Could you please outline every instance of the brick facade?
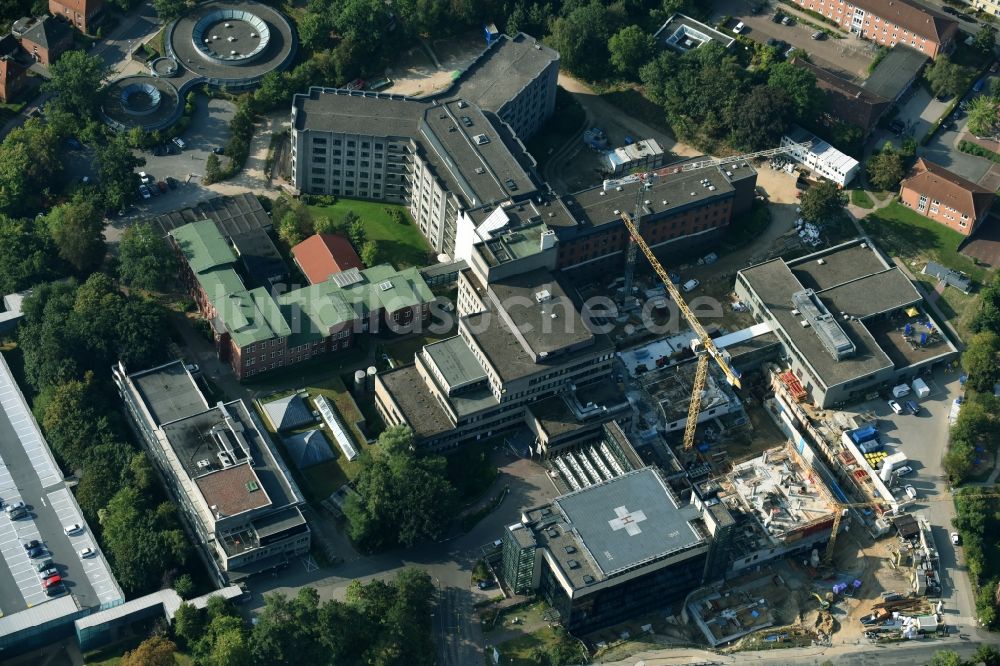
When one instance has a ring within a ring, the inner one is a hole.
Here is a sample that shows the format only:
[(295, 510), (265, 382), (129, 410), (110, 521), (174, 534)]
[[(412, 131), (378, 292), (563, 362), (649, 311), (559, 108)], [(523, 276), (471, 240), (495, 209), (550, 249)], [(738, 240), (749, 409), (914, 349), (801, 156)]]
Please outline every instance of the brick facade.
[(93, 35), (103, 18), (104, 0), (49, 0), (49, 12), (54, 16), (65, 18), (72, 25), (84, 33)]

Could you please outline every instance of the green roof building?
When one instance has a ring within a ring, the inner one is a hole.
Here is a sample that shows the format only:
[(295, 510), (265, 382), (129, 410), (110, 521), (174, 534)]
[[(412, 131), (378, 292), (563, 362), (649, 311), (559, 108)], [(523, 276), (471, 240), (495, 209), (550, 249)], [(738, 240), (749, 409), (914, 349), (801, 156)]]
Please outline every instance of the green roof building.
[(237, 256), (212, 220), (202, 220), (176, 228), (169, 234), (189, 269), (188, 282), (203, 314), (212, 320), (221, 356), (227, 357), (238, 378), (293, 364), (324, 352), (352, 346), (353, 334), (376, 330), (383, 318), (403, 326), (415, 318), (426, 319), (434, 296), (416, 267), (398, 271), (386, 263), (363, 270), (355, 268), (333, 276), (328, 281), (273, 296), (266, 288), (247, 289), (235, 267)]

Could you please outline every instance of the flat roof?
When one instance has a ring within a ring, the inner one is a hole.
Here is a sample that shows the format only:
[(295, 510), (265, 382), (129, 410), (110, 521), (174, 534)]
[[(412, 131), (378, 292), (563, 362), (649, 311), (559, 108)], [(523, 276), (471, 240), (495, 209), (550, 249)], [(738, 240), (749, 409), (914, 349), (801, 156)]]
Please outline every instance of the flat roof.
[[(123, 601), (124, 597), (74, 498), (67, 488), (60, 470), (4, 357), (0, 354), (0, 492), (5, 503), (25, 502), (29, 515), (17, 520), (0, 519), (0, 610), (4, 616), (0, 621), (0, 639), (24, 628), (25, 623), (71, 618), (81, 608), (91, 608)], [(76, 600), (47, 597), (38, 579), (34, 562), (30, 560), (21, 544), (34, 539), (42, 542), (66, 583), (69, 594)], [(98, 554), (84, 561), (77, 554), (82, 547), (93, 547)], [(85, 528), (75, 536), (65, 535), (64, 526), (76, 523)]]
[(708, 41), (714, 41), (728, 49), (734, 42), (736, 38), (725, 34), (703, 23), (683, 14), (677, 13), (669, 18), (657, 31), (654, 35), (654, 39), (668, 47), (678, 51), (683, 52), (699, 47)]
[(880, 60), (863, 85), (865, 89), (888, 100), (896, 100), (910, 84), (928, 59), (925, 54), (900, 44), (890, 49)]
[(892, 367), (892, 362), (878, 346), (874, 339), (861, 322), (839, 320), (838, 323), (857, 348), (854, 354), (838, 361), (833, 358), (823, 345), (815, 331), (802, 327), (800, 317), (792, 314), (791, 295), (804, 288), (781, 258), (770, 261), (739, 271), (782, 329), (779, 338), (784, 336), (790, 341), (828, 387), (840, 384), (855, 378), (870, 375), (883, 368)]
[(217, 507), (217, 512), (223, 516), (231, 516), (267, 506), (271, 503), (251, 465), (246, 463), (214, 471), (196, 478), (195, 482), (209, 507)]
[(448, 389), (477, 382), (486, 378), (486, 373), (468, 346), (464, 339), (459, 336), (450, 338), (426, 345), (423, 349), (424, 353), (439, 371), (447, 384)]
[(884, 271), (892, 266), (867, 243), (858, 243), (845, 246), (839, 246), (814, 253), (800, 259), (787, 262), (794, 276), (804, 287), (820, 292), (826, 289), (849, 282), (856, 279)]
[(503, 35), (497, 36), (470, 67), (463, 72), (455, 87), (437, 96), (462, 97), (485, 109), (500, 113), (503, 107), (552, 63), (559, 60), (559, 53), (537, 40), (523, 33), (519, 33), (513, 37)]
[(424, 110), (421, 131), (430, 148), (434, 149), (450, 171), (466, 200), (473, 206), (529, 194), (536, 189), (529, 176), (514, 157), (497, 130), (478, 107), (463, 100), (453, 100)]
[(139, 372), (131, 376), (156, 424), (161, 425), (205, 411), (209, 407), (183, 362), (178, 360), (146, 371)]
[(403, 413), (410, 426), (419, 438), (429, 438), (454, 428), (446, 413), (427, 389), (426, 385), (413, 365), (407, 365), (378, 375)]
[(698, 515), (694, 507), (682, 508), (667, 486), (653, 468), (646, 467), (560, 497), (553, 502), (560, 510), (579, 541), (605, 578), (678, 551), (701, 545), (705, 540), (690, 524)]
[(886, 271), (854, 280), (818, 293), (821, 299), (835, 317), (842, 313), (863, 318), (884, 312), (888, 312), (922, 301), (921, 296), (911, 281), (897, 267)]
[[(301, 496), (274, 450), (262, 425), (242, 401), (233, 401), (167, 424), (161, 427), (184, 473), (198, 485), (208, 506), (226, 504), (230, 509), (227, 515), (266, 504), (260, 498), (266, 498), (275, 507), (302, 502)], [(260, 487), (259, 491), (246, 488), (252, 480)], [(215, 476), (220, 471), (226, 473), (203, 482), (205, 476)]]
[(493, 305), (501, 307), (528, 347), (525, 351), (539, 358), (544, 358), (592, 343), (595, 337), (584, 322), (576, 305), (554, 275), (546, 269), (537, 269), (490, 283), (487, 288), (494, 300)]

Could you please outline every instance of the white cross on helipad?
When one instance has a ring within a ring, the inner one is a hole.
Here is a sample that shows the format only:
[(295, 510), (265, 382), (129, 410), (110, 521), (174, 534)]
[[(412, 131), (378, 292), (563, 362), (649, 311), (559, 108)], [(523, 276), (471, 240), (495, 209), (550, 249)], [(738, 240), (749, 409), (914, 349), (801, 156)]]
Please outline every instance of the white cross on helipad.
[(625, 529), (629, 536), (634, 536), (642, 532), (637, 523), (644, 521), (647, 519), (643, 511), (630, 512), (623, 506), (613, 509), (617, 517), (608, 521), (614, 531)]

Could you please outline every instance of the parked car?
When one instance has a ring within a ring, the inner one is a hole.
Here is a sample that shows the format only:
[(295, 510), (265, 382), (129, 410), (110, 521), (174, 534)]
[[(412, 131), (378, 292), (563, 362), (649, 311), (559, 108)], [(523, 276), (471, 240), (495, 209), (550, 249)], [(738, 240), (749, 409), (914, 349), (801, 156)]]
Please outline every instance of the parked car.
[(37, 540), (33, 539), (23, 544), (24, 550), (28, 551), (34, 548), (41, 547), (41, 542)]
[(700, 281), (696, 279), (691, 279), (684, 283), (682, 288), (684, 292), (690, 292), (697, 288), (700, 284)]
[(393, 85), (393, 80), (389, 78), (385, 77), (368, 84), (368, 90), (374, 91), (378, 91), (389, 87)]
[(492, 588), (494, 585), (494, 581), (487, 579), (485, 580), (480, 580), (477, 585), (479, 590), (484, 590)]
[(52, 597), (58, 596), (63, 594), (67, 591), (65, 586), (61, 584), (50, 586), (44, 589), (47, 596)]
[(28, 549), (27, 553), (30, 559), (38, 559), (46, 555), (46, 550), (41, 545)]
[(741, 21), (739, 21), (732, 29), (732, 31), (736, 34), (741, 34), (745, 27), (745, 24)]
[(85, 559), (92, 557), (96, 554), (96, 550), (91, 547), (85, 547), (78, 551), (80, 557)]
[(43, 587), (46, 589), (59, 584), (62, 582), (62, 577), (58, 575), (45, 580), (42, 583)]
[(894, 470), (894, 473), (899, 477), (904, 477), (909, 475), (913, 473), (913, 468), (907, 465), (904, 465)]
[(174, 145), (178, 148), (182, 150), (186, 149), (186, 144), (182, 138), (178, 137), (174, 137), (172, 141)]
[(907, 485), (904, 489), (906, 493), (910, 498), (914, 500), (918, 498), (918, 494), (915, 488), (911, 485)]
[(79, 533), (83, 531), (82, 524), (75, 523), (65, 526), (64, 527), (64, 533), (67, 535), (74, 535)]
[(817, 30), (810, 35), (813, 40), (822, 40), (826, 37), (826, 33), (821, 30)]
[(942, 9), (945, 13), (952, 15), (957, 15), (957, 10), (951, 7), (947, 6), (943, 6)]
[(141, 184), (148, 184), (154, 181), (153, 176), (143, 171), (139, 172), (140, 179)]
[(36, 571), (41, 572), (54, 567), (54, 563), (50, 558), (46, 558), (46, 559), (36, 565)]
[(903, 413), (903, 409), (897, 401), (893, 400), (889, 400), (888, 403), (889, 406), (895, 414), (900, 415)]
[(956, 532), (951, 532), (950, 536), (952, 544), (956, 546), (960, 545), (960, 537), (958, 533)]
[(225, 150), (221, 147), (216, 147), (211, 151), (216, 155), (223, 155)]
[(791, 58), (793, 54), (797, 51), (796, 47), (792, 46), (793, 47), (790, 47), (785, 51), (784, 56), (786, 60)]
[(909, 400), (904, 403), (906, 408), (911, 414), (915, 415), (919, 414), (921, 408), (919, 404), (912, 400)]
[(139, 189), (140, 194), (144, 200), (150, 199), (152, 195), (149, 189), (146, 185), (141, 185)]
[(784, 18), (785, 18), (784, 15), (779, 12), (772, 17), (773, 22), (776, 23), (781, 23)]
[(60, 575), (58, 571), (54, 566), (50, 566), (50, 567), (46, 569), (39, 572), (39, 580), (44, 581)]
[(348, 83), (345, 87), (349, 90), (363, 90), (365, 86), (365, 80), (358, 78)]
[(781, 20), (781, 23), (786, 26), (789, 26), (794, 25), (795, 22), (794, 19), (788, 16), (783, 16)]

